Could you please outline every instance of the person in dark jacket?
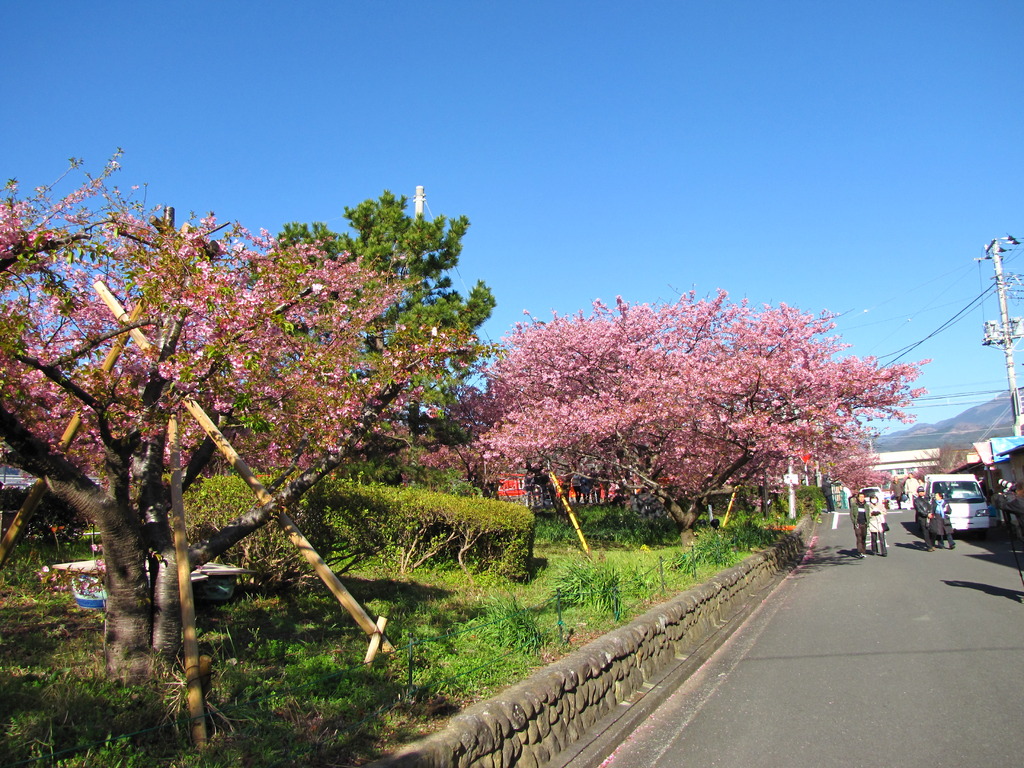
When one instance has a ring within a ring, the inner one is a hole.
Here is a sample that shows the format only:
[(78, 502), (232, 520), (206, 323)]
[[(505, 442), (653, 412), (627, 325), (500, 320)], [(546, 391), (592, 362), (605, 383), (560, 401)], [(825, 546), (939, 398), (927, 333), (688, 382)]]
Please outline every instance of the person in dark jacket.
[(913, 504), (915, 514), (915, 518), (919, 526), (920, 533), (925, 542), (927, 551), (934, 551), (934, 545), (929, 525), (929, 518), (933, 510), (933, 501), (926, 495), (924, 485), (917, 487)]
[(857, 551), (855, 557), (861, 559), (865, 559), (866, 545), (866, 539), (869, 511), (870, 511), (867, 499), (863, 492), (859, 492), (854, 499), (851, 500), (849, 507), (850, 517), (854, 528)]
[(943, 539), (947, 539), (949, 550), (955, 549), (952, 525), (950, 519), (950, 508), (941, 491), (934, 491), (934, 509), (929, 521), (929, 527), (938, 548), (943, 548)]

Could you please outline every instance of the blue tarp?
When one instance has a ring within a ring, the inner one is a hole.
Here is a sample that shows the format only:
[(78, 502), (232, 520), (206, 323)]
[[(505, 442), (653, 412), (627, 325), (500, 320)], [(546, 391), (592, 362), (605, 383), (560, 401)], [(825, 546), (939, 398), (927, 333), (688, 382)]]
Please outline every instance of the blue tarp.
[(1024, 445), (1024, 437), (1018, 437), (999, 437), (990, 439), (993, 456), (993, 461), (996, 463), (1007, 461), (1009, 457), (1004, 454), (1019, 446)]

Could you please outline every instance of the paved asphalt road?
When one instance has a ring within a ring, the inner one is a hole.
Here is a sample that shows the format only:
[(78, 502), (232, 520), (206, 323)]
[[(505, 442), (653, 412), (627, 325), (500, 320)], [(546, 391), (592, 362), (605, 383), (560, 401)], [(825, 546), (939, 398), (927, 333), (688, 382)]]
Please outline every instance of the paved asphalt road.
[(826, 515), (816, 529), (808, 555), (723, 646), (602, 763), (609, 768), (676, 768), (688, 766), (731, 768), (916, 767), (1024, 766), (1024, 588), (1007, 538), (994, 531), (989, 540), (958, 539), (956, 549), (926, 552), (915, 533), (912, 512), (890, 511), (889, 556), (854, 559), (854, 539), (848, 515)]

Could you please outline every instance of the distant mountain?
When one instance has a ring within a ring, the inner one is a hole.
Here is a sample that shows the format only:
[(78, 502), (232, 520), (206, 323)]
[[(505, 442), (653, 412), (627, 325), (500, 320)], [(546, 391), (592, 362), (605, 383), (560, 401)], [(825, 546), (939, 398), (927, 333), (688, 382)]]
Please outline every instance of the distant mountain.
[(907, 429), (891, 433), (878, 438), (874, 444), (874, 451), (881, 452), (928, 449), (948, 445), (958, 448), (970, 448), (972, 443), (996, 437), (1010, 436), (1014, 433), (1009, 394), (1003, 394), (986, 403), (971, 408), (954, 417), (932, 424), (917, 424)]

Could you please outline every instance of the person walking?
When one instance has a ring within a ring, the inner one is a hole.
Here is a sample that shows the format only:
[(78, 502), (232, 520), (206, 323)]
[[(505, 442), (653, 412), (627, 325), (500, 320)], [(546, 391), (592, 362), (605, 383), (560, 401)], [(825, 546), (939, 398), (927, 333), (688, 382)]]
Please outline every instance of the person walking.
[(914, 514), (919, 527), (920, 534), (924, 540), (926, 547), (926, 551), (934, 551), (934, 545), (930, 525), (930, 517), (933, 511), (933, 502), (927, 496), (923, 485), (919, 485), (915, 490), (915, 497), (913, 503)]
[(943, 547), (943, 538), (947, 539), (949, 550), (955, 549), (955, 542), (953, 538), (949, 504), (944, 498), (944, 494), (937, 490), (933, 493), (934, 499), (933, 513), (930, 522), (931, 532), (935, 539), (936, 544), (939, 548)]
[(582, 476), (575, 472), (570, 479), (570, 492), (569, 497), (576, 503), (582, 503), (583, 494), (582, 487)]
[(906, 477), (900, 476), (893, 481), (891, 488), (892, 499), (896, 505), (896, 509), (903, 510), (903, 504), (908, 502), (906, 490)]
[(861, 559), (865, 559), (866, 543), (866, 536), (869, 512), (867, 498), (863, 492), (859, 492), (850, 504), (850, 517), (854, 528), (857, 550), (855, 557)]
[(888, 528), (884, 506), (877, 496), (869, 499), (867, 528), (870, 533), (872, 554), (887, 557), (887, 546), (885, 534)]
[(580, 479), (580, 491), (583, 503), (596, 503), (594, 480), (590, 477), (586, 475), (582, 475)]

